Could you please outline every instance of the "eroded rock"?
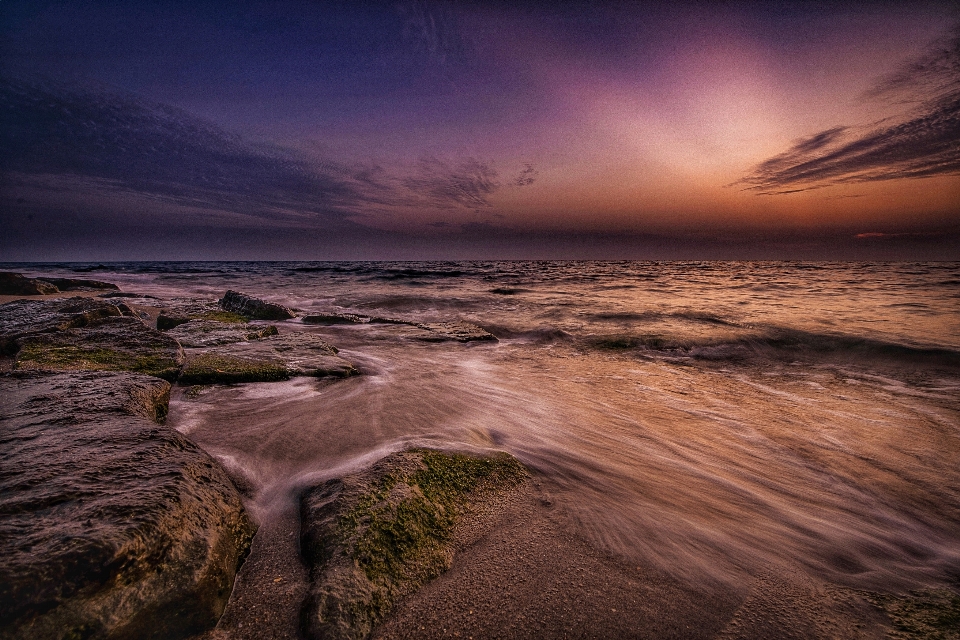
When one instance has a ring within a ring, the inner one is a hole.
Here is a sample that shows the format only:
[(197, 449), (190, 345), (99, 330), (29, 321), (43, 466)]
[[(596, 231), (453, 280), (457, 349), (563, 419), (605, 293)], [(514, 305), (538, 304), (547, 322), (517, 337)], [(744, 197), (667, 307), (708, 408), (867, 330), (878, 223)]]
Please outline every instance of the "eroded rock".
[(284, 306), (264, 301), (229, 289), (218, 303), (226, 311), (237, 313), (254, 319), (269, 320), (284, 320), (294, 318), (294, 314)]
[(103, 371), (130, 371), (155, 376), (172, 381), (176, 379), (184, 362), (184, 353), (176, 339), (148, 327), (139, 319), (132, 317), (107, 317), (92, 321), (84, 326), (53, 332), (30, 335), (17, 339), (18, 350), (13, 369), (22, 370), (65, 371), (76, 370)]
[(415, 450), (390, 455), (365, 472), (329, 481), (305, 491), (301, 497), (301, 551), (310, 571), (311, 587), (302, 613), (305, 634), (311, 638), (364, 639), (391, 609), (393, 602), (438, 576), (450, 566), (454, 552), (454, 535), (461, 518), (488, 500), (516, 490), (528, 476), (520, 463), (506, 454), (484, 458), (426, 450)]
[(249, 548), (253, 528), (229, 479), (209, 456), (177, 432), (155, 422), (166, 414), (170, 385), (156, 378), (133, 374), (81, 372), (0, 377), (0, 449), (3, 461), (0, 481), (0, 636), (16, 639), (77, 638), (186, 638), (213, 627), (227, 602), (238, 566)]
[(199, 384), (272, 381), (286, 379), (292, 376), (335, 377), (346, 377), (360, 373), (353, 365), (337, 355), (337, 349), (318, 336), (303, 331), (269, 336), (259, 340), (236, 342), (201, 350), (188, 349), (186, 364), (180, 379), (181, 384)]
[(18, 351), (17, 340), (26, 336), (61, 331), (72, 328), (82, 327), (104, 318), (122, 315), (121, 309), (109, 302), (92, 298), (75, 297), (66, 299), (34, 300), (19, 300), (0, 305), (0, 352), (10, 355)]
[(420, 339), (427, 341), (441, 341), (452, 340), (461, 342), (480, 341), (497, 341), (496, 337), (478, 326), (461, 321), (453, 322), (427, 323), (418, 323), (413, 325), (429, 333), (423, 335)]
[(245, 323), (231, 323), (208, 320), (192, 320), (187, 322), (179, 324), (165, 333), (175, 338), (185, 347), (208, 347), (252, 340), (257, 340), (278, 334), (276, 326)]
[(60, 290), (54, 285), (44, 280), (27, 278), (18, 273), (8, 272), (0, 272), (0, 295), (46, 295), (59, 293)]

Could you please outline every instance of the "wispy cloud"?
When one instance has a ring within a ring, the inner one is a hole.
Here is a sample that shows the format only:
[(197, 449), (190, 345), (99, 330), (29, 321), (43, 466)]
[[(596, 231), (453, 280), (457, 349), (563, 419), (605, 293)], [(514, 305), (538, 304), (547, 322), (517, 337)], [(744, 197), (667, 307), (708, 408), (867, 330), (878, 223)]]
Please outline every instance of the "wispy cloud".
[(0, 173), (8, 179), (13, 175), (42, 176), (49, 186), (60, 176), (71, 184), (83, 179), (91, 185), (108, 184), (115, 190), (170, 200), (185, 206), (215, 208), (269, 218), (286, 215), (290, 211), (333, 219), (345, 218), (364, 195), (344, 169), (320, 168), (283, 149), (258, 147), (189, 114), (167, 106), (146, 103), (131, 96), (85, 90), (47, 83), (0, 78), (0, 104), (4, 111), (5, 124), (0, 130)]
[(798, 141), (790, 149), (759, 164), (737, 184), (764, 195), (776, 195), (816, 189), (836, 184), (869, 182), (905, 178), (917, 178), (960, 173), (960, 28), (956, 28), (951, 37), (934, 46), (923, 56), (909, 63), (879, 82), (864, 97), (908, 106), (899, 118), (864, 127), (838, 126)]
[[(499, 189), (498, 173), (490, 164), (473, 158), (457, 159), (423, 158), (413, 165), (350, 164), (330, 159), (307, 158), (286, 148), (255, 145), (183, 111), (130, 96), (63, 86), (52, 82), (28, 81), (0, 77), (0, 108), (4, 113), (4, 125), (0, 130), (0, 184), (30, 184), (36, 193), (100, 193), (165, 203), (184, 208), (229, 212), (262, 219), (286, 219), (326, 224), (353, 224), (373, 216), (389, 216), (396, 212), (434, 208), (442, 211), (489, 208), (489, 197)], [(521, 176), (529, 184), (536, 172), (528, 164)]]
[(527, 186), (534, 183), (538, 175), (538, 173), (531, 163), (524, 163), (524, 168), (511, 184), (518, 187)]
[(404, 186), (418, 196), (427, 198), (436, 206), (443, 208), (454, 208), (458, 207), (479, 208), (490, 206), (489, 197), (499, 189), (498, 172), (488, 164), (472, 158), (452, 164), (436, 158), (425, 158), (420, 161), (417, 174), (403, 180)]

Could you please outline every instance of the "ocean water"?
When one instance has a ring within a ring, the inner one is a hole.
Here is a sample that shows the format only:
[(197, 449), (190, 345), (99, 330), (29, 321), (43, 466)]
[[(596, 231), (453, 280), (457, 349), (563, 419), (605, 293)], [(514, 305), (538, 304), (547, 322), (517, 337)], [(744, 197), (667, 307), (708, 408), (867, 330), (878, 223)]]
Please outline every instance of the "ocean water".
[(249, 507), (261, 521), (292, 511), (299, 488), (367, 465), (391, 451), (422, 445), (461, 450), (506, 450), (528, 464), (585, 539), (627, 561), (647, 564), (696, 585), (740, 585), (746, 576), (787, 566), (829, 582), (860, 588), (903, 589), (960, 580), (960, 263), (516, 262), (123, 263), (104, 265), (19, 265), (25, 274), (53, 273), (113, 281), (123, 289), (163, 297), (219, 298), (228, 287), (308, 312), (346, 312), (423, 321), (467, 320), (495, 334), (498, 342), (427, 343), (411, 339), (395, 325), (310, 326), (294, 321), (280, 324), (280, 330), (319, 332), (364, 373), (336, 383), (306, 379), (205, 389), (197, 398), (175, 393), (168, 422), (219, 458), (249, 489)]

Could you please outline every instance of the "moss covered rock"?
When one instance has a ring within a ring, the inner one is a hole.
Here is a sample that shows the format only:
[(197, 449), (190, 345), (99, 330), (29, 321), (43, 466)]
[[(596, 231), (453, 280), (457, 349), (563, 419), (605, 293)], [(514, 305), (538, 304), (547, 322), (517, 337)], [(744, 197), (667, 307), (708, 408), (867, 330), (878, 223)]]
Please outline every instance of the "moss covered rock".
[(515, 490), (528, 476), (520, 462), (505, 453), (487, 458), (420, 449), (395, 454), (383, 459), (366, 472), (330, 481), (305, 491), (301, 498), (301, 548), (311, 573), (311, 589), (303, 611), (304, 632), (311, 638), (364, 638), (386, 616), (395, 601), (443, 573), (452, 563), (454, 532), (463, 515), (495, 495)]
[(184, 362), (183, 350), (175, 339), (148, 327), (139, 320), (131, 317), (106, 317), (83, 326), (55, 332), (30, 335), (19, 339), (14, 368), (20, 370), (66, 371), (75, 370), (102, 371), (128, 371), (152, 375), (172, 381), (176, 379)]

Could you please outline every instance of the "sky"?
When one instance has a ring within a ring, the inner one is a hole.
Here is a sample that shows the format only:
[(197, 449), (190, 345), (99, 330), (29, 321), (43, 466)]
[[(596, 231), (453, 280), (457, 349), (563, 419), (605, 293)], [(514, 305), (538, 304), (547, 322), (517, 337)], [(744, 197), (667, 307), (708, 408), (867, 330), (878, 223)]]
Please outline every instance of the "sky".
[(231, 3), (2, 0), (0, 15), (0, 261), (240, 259), (346, 260), (351, 259), (960, 259), (960, 6), (953, 2), (666, 2), (347, 2), (293, 1)]

